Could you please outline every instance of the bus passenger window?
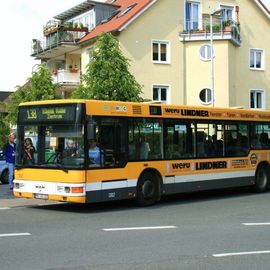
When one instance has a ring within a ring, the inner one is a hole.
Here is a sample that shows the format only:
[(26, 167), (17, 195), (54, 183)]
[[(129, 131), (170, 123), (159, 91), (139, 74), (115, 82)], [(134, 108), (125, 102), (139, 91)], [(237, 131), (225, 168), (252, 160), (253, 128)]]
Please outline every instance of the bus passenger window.
[(206, 157), (207, 155), (208, 150), (207, 147), (206, 139), (207, 135), (202, 131), (198, 131), (197, 134), (197, 156), (200, 157)]
[(259, 123), (251, 126), (251, 149), (270, 149), (270, 138), (269, 140), (270, 134), (270, 126), (269, 124), (265, 124)]
[(269, 149), (270, 145), (270, 142), (268, 137), (268, 133), (263, 132), (263, 133), (260, 134), (260, 142), (262, 146), (262, 149)]
[(129, 152), (128, 154), (129, 160), (155, 160), (162, 159), (163, 155), (162, 133), (161, 122), (163, 122), (153, 119), (134, 119), (129, 121), (128, 130), (128, 148)]
[(129, 141), (128, 150), (129, 148), (129, 160), (135, 160), (136, 146), (134, 141), (133, 139)]
[(165, 155), (165, 159), (180, 159), (194, 157), (194, 134), (195, 129), (193, 123), (184, 123), (174, 120), (166, 120), (164, 130), (164, 143)]

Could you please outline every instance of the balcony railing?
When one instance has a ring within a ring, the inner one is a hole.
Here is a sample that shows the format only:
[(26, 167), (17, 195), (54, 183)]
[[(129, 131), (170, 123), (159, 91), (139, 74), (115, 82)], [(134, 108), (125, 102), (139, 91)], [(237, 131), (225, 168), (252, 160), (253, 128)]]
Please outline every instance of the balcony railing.
[[(240, 28), (238, 23), (232, 20), (223, 20), (219, 18), (213, 18), (213, 22), (212, 26), (213, 32), (213, 39), (227, 39), (232, 41), (236, 45), (240, 46), (241, 42)], [(210, 31), (211, 33), (210, 25), (210, 21), (209, 16), (201, 20), (192, 20), (194, 21), (186, 20), (184, 27), (185, 30), (180, 33), (180, 37), (182, 41), (188, 41), (206, 39), (210, 39)]]
[(54, 70), (53, 73), (52, 77), (53, 79), (53, 83), (58, 83), (62, 85), (79, 85), (80, 83), (80, 71), (78, 70)]
[(61, 46), (63, 43), (76, 44), (87, 32), (88, 34), (88, 28), (75, 28), (63, 27), (61, 28), (56, 28), (50, 29), (50, 32), (44, 32), (44, 37), (41, 39), (32, 39), (32, 46), (31, 55), (35, 55), (47, 50)]

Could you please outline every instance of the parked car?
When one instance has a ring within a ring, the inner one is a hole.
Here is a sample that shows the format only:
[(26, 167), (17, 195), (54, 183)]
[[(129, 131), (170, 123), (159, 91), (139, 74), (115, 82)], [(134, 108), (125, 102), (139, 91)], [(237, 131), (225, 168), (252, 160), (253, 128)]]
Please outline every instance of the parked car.
[(8, 176), (9, 172), (8, 171), (8, 167), (5, 160), (3, 153), (2, 149), (1, 151), (0, 149), (0, 180), (2, 183), (3, 184), (8, 184)]

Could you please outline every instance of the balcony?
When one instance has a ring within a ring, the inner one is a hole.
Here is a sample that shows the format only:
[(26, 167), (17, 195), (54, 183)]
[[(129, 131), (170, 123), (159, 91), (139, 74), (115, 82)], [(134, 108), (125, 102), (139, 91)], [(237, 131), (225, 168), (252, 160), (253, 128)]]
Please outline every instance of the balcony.
[[(213, 40), (228, 40), (236, 46), (241, 46), (241, 41), (240, 28), (239, 24), (232, 20), (221, 20), (220, 18), (214, 17), (213, 20)], [(210, 40), (210, 22), (209, 15), (206, 15), (202, 20), (190, 21), (185, 21), (185, 30), (180, 33), (180, 40), (184, 42), (206, 40)]]
[(52, 77), (53, 79), (53, 83), (58, 83), (62, 86), (78, 86), (80, 83), (80, 71), (78, 70), (54, 70), (53, 73)]
[(49, 59), (54, 58), (61, 57), (65, 54), (80, 48), (78, 45), (78, 41), (86, 34), (88, 33), (88, 28), (82, 25), (74, 24), (70, 24), (60, 25), (57, 24), (48, 26), (44, 28), (44, 35), (42, 39), (32, 39), (31, 56), (35, 57), (39, 59)]

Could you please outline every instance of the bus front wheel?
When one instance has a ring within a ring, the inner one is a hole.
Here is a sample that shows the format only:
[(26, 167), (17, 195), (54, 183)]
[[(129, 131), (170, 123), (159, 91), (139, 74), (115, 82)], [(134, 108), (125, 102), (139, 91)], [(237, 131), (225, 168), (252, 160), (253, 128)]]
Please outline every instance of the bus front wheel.
[(149, 206), (153, 204), (157, 201), (159, 197), (158, 178), (155, 174), (150, 172), (145, 172), (140, 178), (137, 185), (137, 204), (140, 206)]
[(267, 165), (263, 164), (257, 169), (256, 173), (255, 180), (254, 192), (265, 192), (268, 188), (270, 183), (269, 179), (270, 173), (269, 167)]

